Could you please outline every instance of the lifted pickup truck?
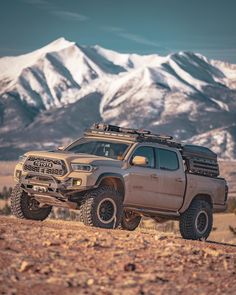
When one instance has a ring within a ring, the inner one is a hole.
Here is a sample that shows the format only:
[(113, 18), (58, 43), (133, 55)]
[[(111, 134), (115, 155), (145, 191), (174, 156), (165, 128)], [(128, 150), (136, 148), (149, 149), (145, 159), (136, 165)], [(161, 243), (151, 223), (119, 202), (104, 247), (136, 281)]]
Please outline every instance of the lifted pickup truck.
[(105, 228), (114, 228), (121, 227), (128, 230), (134, 230), (139, 224), (142, 216), (150, 217), (159, 222), (175, 219), (179, 220), (181, 236), (187, 239), (206, 239), (211, 232), (213, 219), (213, 212), (223, 212), (226, 208), (228, 188), (225, 179), (218, 177), (219, 171), (216, 154), (204, 147), (191, 145), (183, 145), (175, 141), (169, 136), (154, 134), (149, 131), (123, 128), (116, 126), (101, 124), (96, 124), (90, 129), (84, 132), (84, 136), (66, 147), (56, 151), (38, 152), (29, 152), (22, 156), (15, 169), (14, 176), (17, 183), (11, 195), (11, 207), (13, 214), (20, 218), (43, 220), (47, 218), (53, 206), (77, 209), (81, 210), (83, 224)]

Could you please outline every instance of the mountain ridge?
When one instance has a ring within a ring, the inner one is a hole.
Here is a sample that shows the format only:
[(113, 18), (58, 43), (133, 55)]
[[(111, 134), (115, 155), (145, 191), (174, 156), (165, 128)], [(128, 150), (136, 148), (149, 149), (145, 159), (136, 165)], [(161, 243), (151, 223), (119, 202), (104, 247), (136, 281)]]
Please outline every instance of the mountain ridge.
[[(98, 120), (118, 125), (149, 129), (155, 132), (164, 132), (173, 135), (179, 140), (188, 140), (194, 143), (202, 142), (217, 151), (220, 157), (227, 158), (236, 158), (235, 144), (236, 138), (235, 116), (236, 112), (236, 65), (210, 60), (198, 53), (186, 52), (173, 53), (167, 56), (161, 56), (157, 54), (144, 55), (121, 53), (98, 46), (82, 46), (63, 38), (59, 39), (35, 51), (16, 57), (0, 57), (0, 150), (2, 159), (11, 159), (12, 155), (23, 153), (26, 149), (53, 148), (57, 145), (75, 138), (81, 134), (82, 130)], [(206, 139), (215, 135), (214, 129), (216, 133), (223, 128), (227, 134), (230, 140), (220, 144), (220, 150), (216, 145), (216, 141)]]

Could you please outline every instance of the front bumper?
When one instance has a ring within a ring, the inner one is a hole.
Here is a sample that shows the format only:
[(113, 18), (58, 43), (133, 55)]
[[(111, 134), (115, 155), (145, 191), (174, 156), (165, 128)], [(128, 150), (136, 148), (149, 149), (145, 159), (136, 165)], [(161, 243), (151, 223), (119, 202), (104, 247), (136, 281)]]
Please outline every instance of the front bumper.
[(30, 172), (25, 175), (22, 175), (18, 181), (23, 189), (28, 195), (33, 197), (41, 203), (47, 204), (60, 207), (66, 207), (76, 209), (78, 206), (80, 198), (84, 192), (92, 188), (85, 186), (81, 186), (73, 185), (73, 178), (67, 178), (63, 180), (57, 180), (54, 176), (48, 175), (44, 175)]

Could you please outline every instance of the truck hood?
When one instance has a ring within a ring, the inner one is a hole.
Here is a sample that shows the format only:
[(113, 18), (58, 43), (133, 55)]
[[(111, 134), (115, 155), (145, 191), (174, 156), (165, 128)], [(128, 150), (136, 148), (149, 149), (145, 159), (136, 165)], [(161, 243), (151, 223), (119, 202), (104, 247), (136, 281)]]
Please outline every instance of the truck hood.
[(112, 166), (121, 167), (122, 165), (122, 161), (95, 155), (85, 154), (77, 154), (69, 152), (63, 151), (57, 151), (53, 152), (49, 151), (31, 151), (24, 154), (27, 156), (41, 157), (45, 158), (58, 159), (63, 160), (69, 164), (70, 163), (81, 163), (97, 165), (102, 166)]

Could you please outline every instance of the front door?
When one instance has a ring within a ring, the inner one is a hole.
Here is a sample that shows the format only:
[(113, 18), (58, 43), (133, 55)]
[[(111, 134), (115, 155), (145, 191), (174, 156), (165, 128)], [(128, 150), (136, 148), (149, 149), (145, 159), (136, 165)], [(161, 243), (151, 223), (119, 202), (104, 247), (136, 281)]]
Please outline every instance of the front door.
[(124, 202), (125, 205), (128, 205), (140, 207), (148, 207), (153, 206), (155, 195), (157, 182), (155, 164), (155, 159), (154, 148), (150, 146), (139, 146), (134, 152), (131, 158), (131, 162), (135, 156), (142, 156), (147, 158), (148, 162), (146, 166), (132, 166), (126, 171), (128, 172), (126, 180), (126, 188), (127, 186), (126, 196)]

